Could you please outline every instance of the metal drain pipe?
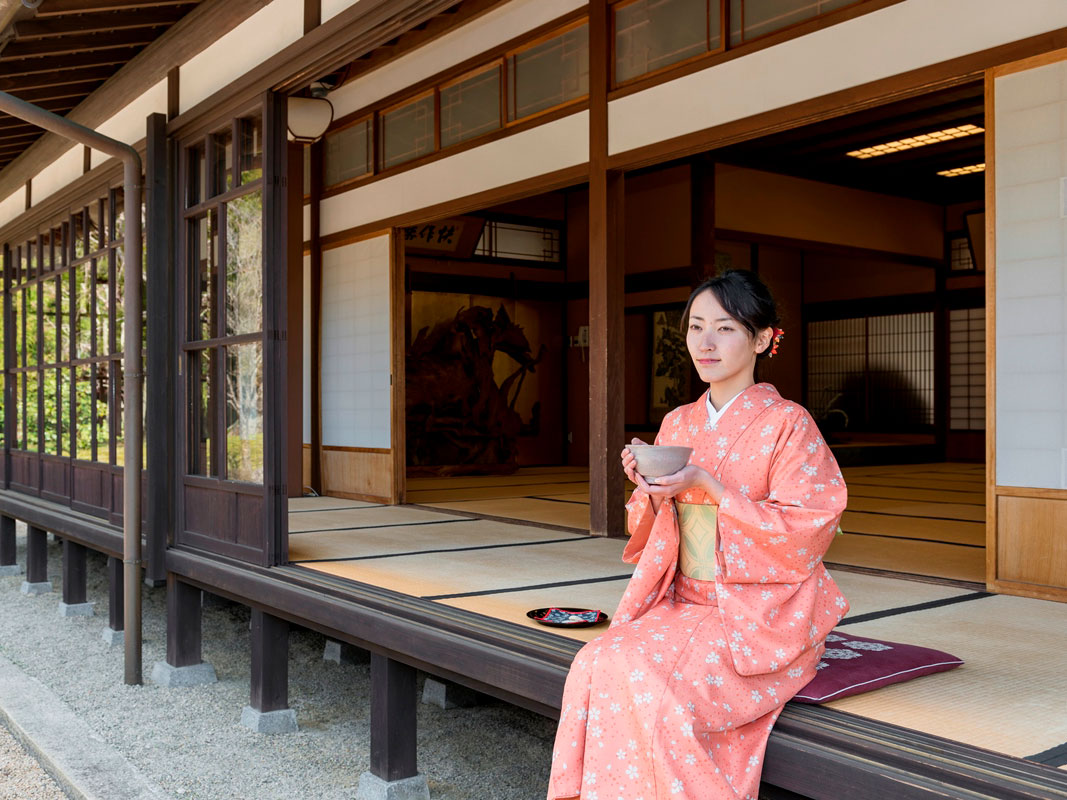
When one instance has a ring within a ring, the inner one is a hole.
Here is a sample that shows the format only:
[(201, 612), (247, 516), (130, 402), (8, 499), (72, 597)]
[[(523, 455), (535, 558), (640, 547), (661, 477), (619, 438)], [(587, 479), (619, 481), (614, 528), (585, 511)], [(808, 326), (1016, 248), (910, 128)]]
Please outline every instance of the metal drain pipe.
[(124, 607), (124, 682), (128, 685), (142, 684), (142, 598), (141, 594), (142, 462), (142, 403), (144, 374), (142, 363), (142, 230), (141, 215), (142, 193), (142, 166), (140, 156), (133, 147), (24, 101), (5, 92), (0, 92), (0, 111), (121, 160), (124, 166), (124, 203), (125, 231), (123, 240), (125, 289), (124, 304), (124, 347), (123, 370), (124, 403), (123, 558)]

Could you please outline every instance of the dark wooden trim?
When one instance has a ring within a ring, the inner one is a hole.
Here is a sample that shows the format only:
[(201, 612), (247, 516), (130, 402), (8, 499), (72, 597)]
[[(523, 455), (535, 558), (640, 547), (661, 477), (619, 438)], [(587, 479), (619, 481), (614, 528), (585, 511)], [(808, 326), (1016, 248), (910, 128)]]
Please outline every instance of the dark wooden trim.
[(263, 357), (264, 448), (265, 530), (264, 566), (286, 563), (288, 559), (287, 443), (286, 439), (288, 395), (286, 389), (288, 384), (287, 301), (288, 278), (287, 247), (288, 243), (287, 182), (288, 162), (286, 112), (286, 98), (271, 91), (263, 100), (264, 153), (263, 158), (263, 316), (264, 334)]
[(430, 153), (386, 169), (377, 169), (364, 175), (324, 189), (322, 193), (323, 199), (345, 193), (403, 173), (459, 154), (533, 128), (585, 111), (589, 107), (587, 101), (575, 100), (539, 115), (518, 121), (508, 126), (456, 144), (445, 148), (438, 148)]
[(145, 165), (145, 196), (146, 306), (149, 321), (146, 339), (146, 393), (152, 400), (146, 407), (146, 451), (147, 489), (151, 502), (146, 505), (147, 531), (145, 559), (146, 580), (156, 585), (165, 580), (164, 551), (176, 528), (175, 490), (178, 465), (176, 428), (177, 422), (176, 381), (175, 369), (179, 355), (176, 348), (176, 307), (173, 227), (174, 221), (175, 149), (166, 136), (166, 116), (157, 113), (149, 116)]
[[(270, 0), (205, 0), (132, 58), (104, 84), (66, 116), (74, 121), (91, 128), (95, 128), (149, 88), (165, 78), (171, 69), (184, 63), (266, 5)], [(17, 189), (18, 185), (31, 178), (69, 149), (70, 140), (51, 133), (47, 133), (0, 172), (0, 197), (5, 197)]]
[(91, 171), (92, 167), (92, 149), (87, 146), (83, 146), (83, 158), (82, 173), (83, 175)]
[(410, 226), (442, 218), (471, 212), (508, 201), (569, 187), (585, 182), (588, 177), (588, 165), (581, 164), (455, 199), (330, 234), (321, 237), (321, 249), (328, 249), (343, 246), (371, 234), (389, 228)]
[(713, 277), (715, 270), (715, 242), (717, 235), (715, 224), (715, 185), (716, 173), (714, 161), (706, 154), (694, 158), (690, 164), (691, 174), (691, 254), (690, 263), (694, 265), (694, 280)]
[(202, 662), (202, 623), (201, 590), (179, 579), (175, 574), (168, 572), (166, 592), (167, 618), (166, 651), (166, 663), (173, 667), (195, 666)]
[(333, 451), (359, 453), (382, 454), (388, 454), (392, 452), (392, 448), (380, 448), (362, 447), (342, 446), (324, 445), (320, 448), (324, 451)]
[(87, 599), (87, 551), (84, 545), (69, 539), (64, 539), (62, 543), (62, 602), (68, 605), (84, 604)]
[(934, 312), (937, 306), (937, 293), (917, 293), (913, 294), (851, 299), (804, 304), (804, 322), (909, 313)]
[(1067, 47), (1067, 27), (874, 81), (683, 135), (615, 154), (609, 158), (609, 168), (632, 170), (758, 138), (780, 132), (981, 79), (986, 69), (1023, 58)]
[(398, 229), (393, 229), (391, 234), (390, 289), (390, 306), (391, 328), (390, 344), (391, 354), (391, 449), (393, 457), (393, 478), (392, 503), (405, 503), (407, 482), (406, 419), (406, 363), (408, 331), (407, 296), (405, 278), (407, 273), (404, 240)]
[(26, 558), (26, 582), (31, 583), (42, 583), (48, 581), (47, 546), (47, 531), (43, 528), (33, 524), (28, 524), (27, 529)]
[(25, 181), (25, 210), (30, 210), (32, 206), (32, 177)]
[(108, 605), (109, 627), (112, 631), (124, 631), (124, 587), (122, 558), (108, 556), (107, 561), (108, 583)]
[(288, 709), (288, 686), (289, 622), (257, 608), (252, 608), (250, 626), (251, 652), (250, 707), (263, 713)]
[(16, 382), (9, 370), (15, 366), (16, 361), (14, 327), (11, 287), (14, 281), (14, 264), (12, 250), (8, 242), (3, 242), (3, 279), (2, 318), (0, 322), (3, 326), (4, 339), (3, 349), (0, 353), (0, 373), (2, 373), (2, 387), (4, 408), (8, 410), (4, 417), (3, 444), (3, 474), (0, 478), (0, 489), (8, 489), (11, 473), (11, 445), (16, 432), (16, 416), (13, 412), (16, 407)]
[(371, 772), (382, 780), (390, 782), (416, 776), (416, 670), (408, 665), (372, 651), (371, 658)]
[(618, 85), (609, 95), (609, 100), (614, 100), (693, 73), (698, 72), (785, 42), (896, 4), (904, 0), (869, 0), (826, 13), (818, 17), (800, 22), (731, 47), (729, 43), (730, 33), (728, 25), (724, 24), (722, 30), (723, 48), (696, 56), (678, 64), (668, 66)]
[(303, 32), (305, 35), (321, 24), (321, 0), (303, 0)]

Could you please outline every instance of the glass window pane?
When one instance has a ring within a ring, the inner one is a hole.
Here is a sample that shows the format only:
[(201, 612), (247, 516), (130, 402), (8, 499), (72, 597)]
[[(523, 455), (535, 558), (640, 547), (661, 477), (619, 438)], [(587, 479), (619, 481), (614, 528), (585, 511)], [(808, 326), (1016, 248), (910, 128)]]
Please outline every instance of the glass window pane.
[(17, 373), (15, 377), (15, 393), (16, 423), (14, 426), (14, 435), (11, 444), (12, 449), (24, 449), (25, 433), (25, 373)]
[(108, 445), (110, 434), (108, 423), (109, 407), (109, 371), (107, 362), (101, 362), (93, 365), (93, 415), (96, 444), (95, 461), (103, 463), (109, 463), (109, 450)]
[(110, 413), (110, 427), (111, 433), (108, 447), (112, 450), (108, 454), (111, 464), (122, 466), (124, 462), (124, 438), (123, 434), (124, 418), (124, 406), (123, 383), (121, 368), (121, 362), (111, 360), (107, 365), (110, 381), (113, 387), (109, 393)]
[(58, 339), (60, 335), (58, 314), (60, 313), (57, 292), (57, 282), (51, 279), (42, 284), (42, 307), (43, 317), (42, 334), (43, 338), (42, 359), (42, 364), (52, 364), (57, 361)]
[(232, 336), (262, 331), (262, 191), (256, 191), (231, 201), (226, 208), (226, 336)]
[(489, 69), (440, 89), (441, 125), (441, 146), (446, 147), (501, 128), (501, 112), (500, 103), (501, 89), (500, 68), (498, 64)]
[(214, 154), (212, 166), (212, 174), (211, 195), (220, 194), (233, 187), (233, 177), (232, 170), (233, 152), (232, 131), (228, 129), (213, 136), (214, 144)]
[(94, 252), (100, 249), (106, 241), (106, 226), (105, 222), (106, 214), (106, 204), (102, 202), (97, 202), (89, 205), (88, 210), (88, 246), (89, 252)]
[[(333, 186), (364, 175), (371, 171), (371, 124), (369, 118), (326, 135), (324, 140), (323, 159), (324, 182), (325, 186)], [(305, 162), (305, 194), (310, 194), (310, 159), (308, 155)], [(309, 154), (311, 148), (305, 148), (305, 154)]]
[(262, 178), (263, 156), (263, 146), (262, 123), (261, 117), (257, 116), (240, 120), (241, 144), (240, 152), (241, 164), (241, 183), (247, 183)]
[(215, 350), (210, 349), (189, 353), (189, 391), (190, 413), (189, 438), (189, 473), (195, 475), (213, 475), (217, 473), (217, 468), (214, 462), (212, 444), (214, 439), (215, 417), (213, 411), (216, 393), (212, 390), (214, 382), (212, 366)]
[[(853, 4), (857, 0), (732, 0), (731, 13), (731, 43), (735, 44), (742, 40), (749, 40), (845, 6)], [(739, 31), (743, 14), (743, 34)], [(734, 8), (739, 5), (743, 5), (743, 10)]]
[(584, 96), (588, 94), (588, 23), (509, 57), (508, 74), (511, 83), (509, 97), (509, 120), (515, 120)]
[(263, 440), (262, 345), (258, 342), (227, 347), (226, 371), (227, 477), (231, 480), (263, 483)]
[(381, 148), (381, 169), (386, 169), (434, 151), (434, 97), (430, 94), (381, 115), (380, 122)]
[(86, 246), (87, 236), (86, 211), (83, 209), (77, 212), (72, 218), (73, 228), (71, 233), (72, 241), (74, 247), (73, 258), (78, 259), (83, 258), (87, 251)]
[(78, 459), (88, 461), (93, 460), (92, 438), (93, 427), (92, 390), (92, 375), (90, 365), (81, 365), (74, 369), (75, 386), (74, 391), (74, 456)]
[(681, 61), (707, 51), (707, 0), (638, 0), (634, 3), (615, 9), (615, 82), (620, 83)]
[(124, 261), (124, 248), (115, 250), (115, 265), (111, 278), (113, 286), (113, 308), (111, 314), (112, 321), (109, 353), (122, 353), (125, 332), (124, 325), (125, 276)]
[(57, 377), (55, 369), (46, 369), (43, 373), (43, 394), (44, 416), (41, 422), (41, 426), (43, 430), (44, 446), (44, 452), (55, 455), (59, 453), (58, 410), (60, 398)]
[(26, 424), (26, 433), (25, 450), (32, 452), (39, 452), (39, 430), (38, 426), (39, 418), (38, 398), (39, 394), (39, 372), (33, 371), (26, 374), (26, 404), (25, 408)]
[(72, 275), (74, 283), (72, 301), (74, 317), (72, 335), (74, 339), (74, 358), (79, 360), (91, 357), (92, 337), (91, 302), (93, 288), (92, 284), (95, 267), (95, 259), (89, 263), (72, 269)]
[(216, 307), (218, 292), (217, 258), (218, 254), (218, 211), (213, 211), (189, 222), (188, 232), (189, 272), (193, 280), (190, 329), (188, 339), (193, 340), (214, 338), (217, 330), (214, 322), (217, 318)]
[(96, 262), (93, 292), (93, 299), (95, 306), (94, 335), (95, 341), (94, 355), (104, 355), (108, 353), (110, 340), (109, 331), (109, 310), (110, 288), (107, 259), (101, 259)]
[(38, 300), (39, 284), (31, 284), (26, 287), (24, 291), (25, 304), (24, 308), (25, 320), (24, 326), (25, 344), (25, 365), (30, 366), (35, 366), (39, 363), (38, 340), (38, 319), (39, 313)]
[(20, 290), (12, 293), (11, 303), (14, 335), (13, 340), (13, 347), (15, 354), (14, 367), (24, 366), (23, 355), (23, 337), (24, 317), (22, 308), (24, 301), (24, 291)]
[[(303, 194), (308, 197), (311, 192), (311, 150), (310, 145), (303, 145)], [(327, 147), (329, 146), (327, 142)]]

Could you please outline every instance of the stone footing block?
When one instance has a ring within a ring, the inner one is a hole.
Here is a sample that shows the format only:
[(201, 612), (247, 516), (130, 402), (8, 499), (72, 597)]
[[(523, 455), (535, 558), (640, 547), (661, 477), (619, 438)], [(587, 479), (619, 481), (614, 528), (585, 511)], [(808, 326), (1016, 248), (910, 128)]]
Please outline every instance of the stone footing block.
[(323, 660), (339, 664), (361, 665), (370, 664), (370, 652), (350, 644), (327, 639), (325, 644)]
[(283, 709), (267, 712), (258, 711), (250, 706), (245, 706), (241, 715), (241, 724), (258, 733), (273, 734), (291, 733), (299, 730), (294, 709)]
[(9, 576), (17, 576), (23, 574), (23, 569), (21, 565), (17, 564), (10, 565), (6, 565), (0, 566), (0, 577)]
[(37, 582), (32, 582), (24, 581), (21, 586), (20, 590), (23, 594), (32, 595), (38, 595), (52, 592), (53, 589), (51, 581)]
[(394, 781), (387, 781), (368, 771), (361, 774), (359, 779), (356, 796), (356, 800), (429, 800), (430, 795), (426, 778), (420, 774), (407, 778)]
[(213, 666), (205, 661), (195, 665), (180, 667), (175, 667), (165, 662), (157, 662), (153, 668), (151, 677), (152, 681), (158, 685), (166, 687), (189, 687), (208, 684), (217, 682), (217, 677)]
[(423, 703), (437, 706), (443, 709), (463, 708), (479, 705), (483, 702), (481, 695), (477, 692), (468, 688), (452, 683), (445, 682), (428, 676), (424, 682), (422, 697)]
[(70, 604), (59, 602), (59, 615), (62, 617), (90, 617), (94, 615), (94, 603), (90, 602)]
[(112, 647), (119, 646), (124, 644), (124, 630), (115, 630), (109, 627), (104, 628), (101, 638), (105, 643)]

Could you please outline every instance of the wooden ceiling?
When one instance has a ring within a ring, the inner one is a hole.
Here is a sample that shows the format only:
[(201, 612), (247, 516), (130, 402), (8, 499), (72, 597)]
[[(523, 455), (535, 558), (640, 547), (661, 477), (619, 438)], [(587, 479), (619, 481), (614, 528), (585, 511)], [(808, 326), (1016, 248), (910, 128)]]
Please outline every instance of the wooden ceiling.
[(983, 198), (984, 172), (951, 178), (940, 176), (939, 171), (984, 163), (985, 136), (980, 134), (863, 160), (845, 155), (849, 151), (969, 123), (984, 128), (984, 91), (981, 81), (817, 123), (715, 151), (713, 156), (717, 161), (941, 204), (975, 201)]
[[(0, 34), (0, 89), (55, 113), (65, 115), (149, 44), (198, 5), (201, 0), (44, 0), (36, 10), (21, 6), (15, 13), (13, 20)], [(0, 112), (0, 171), (42, 135), (42, 130)]]

